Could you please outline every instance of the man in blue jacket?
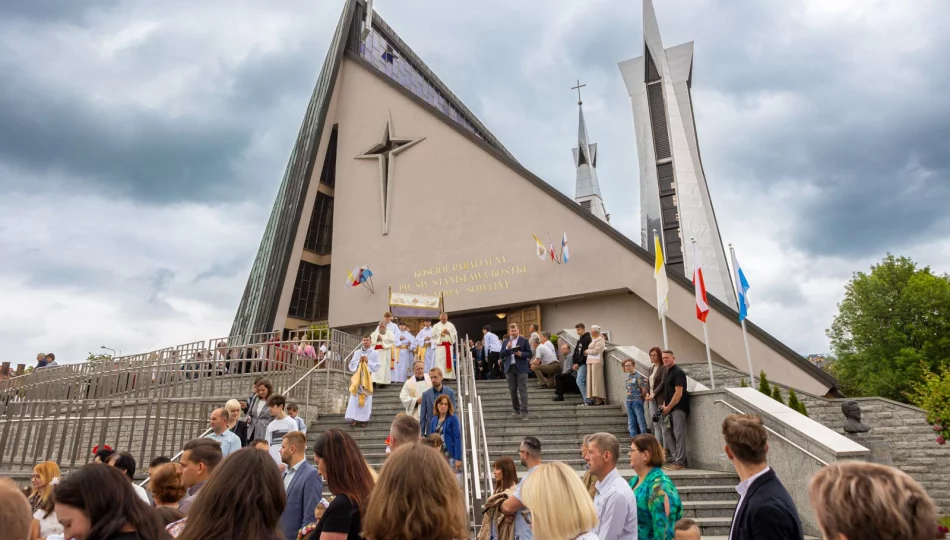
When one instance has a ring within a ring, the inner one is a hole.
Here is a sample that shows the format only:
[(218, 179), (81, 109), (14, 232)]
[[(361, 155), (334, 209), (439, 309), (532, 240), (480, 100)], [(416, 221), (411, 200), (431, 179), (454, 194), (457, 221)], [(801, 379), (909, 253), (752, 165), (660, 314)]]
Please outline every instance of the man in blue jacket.
[(314, 513), (316, 506), (322, 498), (323, 484), (319, 473), (307, 460), (305, 455), (307, 439), (301, 431), (295, 431), (284, 435), (279, 453), (282, 461), (287, 467), (283, 475), (283, 481), (287, 496), (287, 502), (280, 520), (280, 527), (285, 539), (295, 539), (300, 529), (316, 520)]
[(528, 416), (527, 380), (529, 371), (529, 363), (532, 356), (532, 351), (528, 340), (521, 335), (517, 324), (511, 323), (509, 327), (509, 338), (504, 341), (500, 354), (504, 372), (508, 382), (508, 386), (514, 411), (511, 416), (527, 420)]
[(425, 437), (431, 433), (430, 428), (431, 420), (434, 414), (434, 405), (437, 398), (443, 394), (448, 395), (452, 403), (453, 408), (457, 410), (457, 402), (455, 393), (450, 387), (443, 385), (443, 371), (438, 367), (434, 367), (428, 372), (433, 387), (423, 393), (419, 420), (422, 431), (422, 436)]

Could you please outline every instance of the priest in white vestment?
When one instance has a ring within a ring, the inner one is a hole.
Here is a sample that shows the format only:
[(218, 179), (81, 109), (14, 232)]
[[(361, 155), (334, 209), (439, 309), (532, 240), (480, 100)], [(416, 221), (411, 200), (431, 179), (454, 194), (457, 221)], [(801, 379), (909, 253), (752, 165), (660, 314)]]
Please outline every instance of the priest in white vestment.
[(456, 379), (455, 368), (455, 360), (452, 354), (453, 348), (458, 339), (456, 328), (452, 323), (448, 322), (448, 315), (444, 312), (440, 314), (440, 322), (435, 324), (432, 328), (432, 340), (434, 344), (434, 367), (438, 367), (443, 371), (445, 379)]
[(434, 366), (434, 347), (431, 339), (432, 333), (432, 324), (430, 320), (424, 320), (423, 327), (416, 336), (416, 359), (424, 362), (425, 374)]
[(393, 383), (404, 383), (408, 378), (410, 373), (413, 360), (413, 355), (414, 337), (407, 329), (406, 323), (400, 322), (398, 331), (396, 335), (395, 345), (397, 354), (396, 360), (393, 367), (391, 378)]
[(350, 396), (344, 418), (349, 421), (351, 426), (359, 424), (364, 427), (371, 417), (373, 392), (372, 375), (380, 370), (380, 365), (378, 351), (373, 348), (373, 341), (370, 336), (364, 336), (362, 342), (362, 348), (355, 352), (347, 368), (354, 373), (349, 386)]
[(418, 421), (420, 417), (420, 409), (424, 392), (432, 387), (432, 384), (428, 373), (424, 370), (424, 362), (416, 360), (413, 365), (413, 375), (404, 384), (400, 394), (400, 399), (404, 407), (406, 414), (412, 416)]
[(372, 375), (372, 381), (378, 385), (387, 385), (392, 383), (392, 371), (395, 358), (395, 344), (396, 334), (389, 331), (384, 321), (381, 321), (376, 330), (370, 335), (374, 350), (377, 351), (381, 368)]

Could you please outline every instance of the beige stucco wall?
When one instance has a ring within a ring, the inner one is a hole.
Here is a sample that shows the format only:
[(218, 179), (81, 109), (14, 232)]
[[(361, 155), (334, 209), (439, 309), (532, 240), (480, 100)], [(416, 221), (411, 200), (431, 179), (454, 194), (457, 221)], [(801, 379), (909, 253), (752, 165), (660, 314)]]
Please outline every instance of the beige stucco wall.
[[(387, 290), (444, 294), (448, 312), (485, 309), (622, 290), (632, 291), (628, 301), (598, 298), (570, 306), (592, 322), (605, 302), (617, 319), (613, 335), (631, 338), (638, 347), (662, 341), (655, 313), (655, 287), (652, 264), (644, 261), (428, 111), (349, 58), (344, 59), (328, 124), (339, 123), (335, 195), (330, 323), (334, 328), (376, 321), (387, 308)], [(397, 157), (389, 234), (381, 235), (379, 168), (375, 161), (353, 159), (378, 142), (381, 131), (391, 114), (396, 138), (427, 138)], [(690, 357), (704, 358), (702, 325), (695, 317), (693, 292), (674, 284), (670, 293), (670, 346)], [(757, 367), (764, 367), (772, 379), (821, 395), (827, 388), (751, 335), (750, 342)], [(745, 366), (745, 356), (739, 324), (713, 311), (708, 318), (712, 349), (730, 365)], [(532, 233), (557, 239), (566, 230), (571, 252), (570, 264), (560, 266), (536, 258)], [(347, 269), (366, 264), (374, 271), (375, 295), (364, 288), (342, 288)], [(560, 311), (548, 307), (542, 323), (548, 328), (572, 326), (576, 314), (564, 315), (565, 323), (559, 323)]]
[[(662, 328), (657, 316), (656, 308), (635, 295), (624, 292), (587, 296), (581, 299), (542, 304), (542, 315), (543, 327), (553, 333), (572, 327), (581, 321), (588, 329), (595, 323), (610, 333), (611, 342), (621, 345), (632, 345), (646, 352), (654, 346), (662, 348)], [(677, 363), (706, 363), (705, 345), (673, 322), (669, 320), (667, 324), (670, 347), (676, 353)], [(711, 356), (714, 363), (732, 364), (714, 351)], [(734, 366), (741, 370), (743, 366)]]

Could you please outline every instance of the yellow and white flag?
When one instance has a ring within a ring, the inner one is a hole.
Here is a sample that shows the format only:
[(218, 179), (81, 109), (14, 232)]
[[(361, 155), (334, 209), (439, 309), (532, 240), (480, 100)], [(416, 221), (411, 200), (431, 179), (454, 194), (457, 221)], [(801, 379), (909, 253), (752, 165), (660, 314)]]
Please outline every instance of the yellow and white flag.
[(536, 236), (532, 234), (532, 236), (536, 242), (536, 254), (540, 260), (545, 260), (547, 257), (547, 250), (543, 244)]
[(655, 250), (655, 271), (654, 276), (656, 281), (657, 293), (657, 302), (658, 318), (662, 319), (666, 311), (668, 311), (668, 302), (669, 284), (665, 268), (665, 263), (660, 240), (658, 234), (654, 232)]

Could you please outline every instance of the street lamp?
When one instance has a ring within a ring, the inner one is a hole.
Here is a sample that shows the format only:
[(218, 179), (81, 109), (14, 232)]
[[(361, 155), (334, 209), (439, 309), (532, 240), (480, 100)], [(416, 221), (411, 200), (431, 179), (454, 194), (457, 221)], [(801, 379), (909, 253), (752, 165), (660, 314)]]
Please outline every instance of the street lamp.
[(102, 345), (100, 348), (104, 350), (110, 350), (112, 353), (112, 358), (114, 359), (116, 356), (116, 350)]

